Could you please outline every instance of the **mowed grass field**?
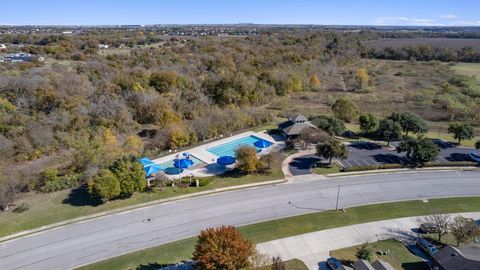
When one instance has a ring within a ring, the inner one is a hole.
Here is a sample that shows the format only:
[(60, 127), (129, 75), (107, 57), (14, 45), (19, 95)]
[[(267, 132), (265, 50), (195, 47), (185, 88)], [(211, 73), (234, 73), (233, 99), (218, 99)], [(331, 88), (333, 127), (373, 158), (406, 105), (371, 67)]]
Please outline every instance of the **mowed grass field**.
[[(327, 211), (308, 214), (264, 222), (241, 227), (240, 230), (245, 237), (255, 243), (260, 243), (282, 238), (343, 226), (382, 220), (430, 214), (433, 209), (441, 209), (446, 212), (455, 213), (480, 211), (480, 197), (465, 197), (461, 198), (434, 199), (427, 202), (419, 201), (410, 201), (372, 205), (349, 208), (345, 213), (340, 211)], [(197, 238), (190, 238), (135, 252), (79, 268), (83, 270), (124, 269), (137, 269), (142, 266), (171, 264), (190, 258)]]
[(451, 68), (457, 73), (461, 75), (467, 76), (471, 76), (476, 78), (476, 80), (480, 82), (480, 63), (460, 63), (453, 65)]

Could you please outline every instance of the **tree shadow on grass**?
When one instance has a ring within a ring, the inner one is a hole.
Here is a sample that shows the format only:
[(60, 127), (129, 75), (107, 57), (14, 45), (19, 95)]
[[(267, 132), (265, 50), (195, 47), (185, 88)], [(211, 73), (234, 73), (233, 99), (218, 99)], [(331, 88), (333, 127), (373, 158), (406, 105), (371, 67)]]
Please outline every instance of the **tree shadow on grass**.
[(84, 185), (77, 188), (73, 189), (72, 189), (67, 198), (65, 198), (62, 202), (62, 203), (67, 204), (74, 206), (97, 206), (103, 203), (102, 202), (102, 201), (90, 195), (87, 190), (86, 185)]
[(170, 266), (170, 264), (166, 264), (152, 263), (148, 263), (146, 264), (142, 264), (137, 267), (136, 270), (155, 270), (169, 266)]
[(239, 178), (243, 177), (247, 175), (247, 173), (246, 173), (240, 169), (236, 168), (233, 169), (228, 171), (218, 176), (221, 178)]

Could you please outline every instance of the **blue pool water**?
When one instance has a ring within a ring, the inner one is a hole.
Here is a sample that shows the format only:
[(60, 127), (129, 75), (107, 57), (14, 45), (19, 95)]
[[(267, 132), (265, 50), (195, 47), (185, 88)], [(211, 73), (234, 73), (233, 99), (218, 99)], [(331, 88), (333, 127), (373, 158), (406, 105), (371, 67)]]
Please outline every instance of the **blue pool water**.
[[(163, 169), (161, 170), (166, 170), (168, 168), (175, 168), (174, 165), (174, 159), (167, 161), (160, 164), (157, 164)], [(190, 155), (189, 159), (193, 161), (193, 163), (192, 167), (193, 167), (199, 164), (200, 164), (204, 163), (195, 157), (191, 155)], [(184, 157), (180, 155), (181, 158), (186, 158)]]
[[(258, 141), (265, 141), (265, 140), (262, 139), (252, 135), (245, 137), (241, 138), (231, 141), (225, 143), (217, 146), (212, 147), (207, 149), (207, 151), (219, 157), (224, 156), (230, 156), (235, 157), (235, 150), (241, 147), (246, 145), (250, 146), (254, 146), (254, 143)], [(267, 141), (266, 142), (269, 146), (273, 143), (271, 143)], [(260, 148), (257, 148), (257, 151), (260, 151)]]

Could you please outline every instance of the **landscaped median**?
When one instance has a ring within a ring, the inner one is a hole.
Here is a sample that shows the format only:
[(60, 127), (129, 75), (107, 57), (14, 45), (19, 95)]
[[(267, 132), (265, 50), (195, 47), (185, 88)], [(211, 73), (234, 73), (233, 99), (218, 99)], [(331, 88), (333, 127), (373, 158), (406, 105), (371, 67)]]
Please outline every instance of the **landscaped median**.
[[(434, 199), (427, 201), (411, 201), (379, 204), (355, 207), (347, 209), (346, 212), (336, 211), (328, 211), (308, 214), (264, 222), (240, 227), (241, 231), (246, 238), (256, 243), (260, 243), (273, 240), (337, 227), (382, 220), (413, 216), (425, 215), (429, 214), (435, 209), (440, 209), (443, 211), (452, 213), (480, 211), (480, 197), (463, 197), (457, 198)], [(79, 268), (84, 270), (89, 269), (134, 269), (140, 266), (162, 265), (174, 263), (183, 260), (191, 258), (196, 238), (190, 238), (160, 246), (139, 251), (107, 260)]]

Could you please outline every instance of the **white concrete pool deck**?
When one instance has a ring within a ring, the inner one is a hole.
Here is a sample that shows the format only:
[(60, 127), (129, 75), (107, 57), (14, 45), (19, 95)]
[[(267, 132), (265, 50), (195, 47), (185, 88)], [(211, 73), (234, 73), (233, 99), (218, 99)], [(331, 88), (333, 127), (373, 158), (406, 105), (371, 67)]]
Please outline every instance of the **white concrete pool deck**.
[[(183, 151), (178, 151), (166, 156), (151, 160), (155, 163), (159, 164), (175, 159), (177, 155), (181, 155), (186, 152), (203, 162), (207, 164), (211, 164), (216, 163), (217, 156), (207, 151), (207, 149), (220, 145), (224, 144), (231, 141), (252, 135), (272, 143), (272, 147), (277, 144), (280, 144), (275, 139), (264, 131), (260, 132), (247, 131), (242, 133), (227, 137), (217, 140)], [(187, 176), (193, 173), (196, 177), (197, 176), (201, 177), (214, 175), (219, 174), (225, 172), (225, 169), (221, 170), (220, 168), (213, 169), (204, 167), (206, 168), (202, 168), (191, 170), (186, 170), (182, 173), (178, 175), (169, 175), (169, 177), (176, 178)]]

